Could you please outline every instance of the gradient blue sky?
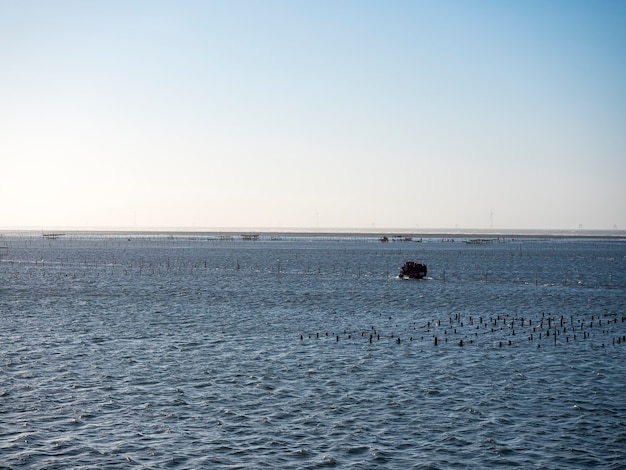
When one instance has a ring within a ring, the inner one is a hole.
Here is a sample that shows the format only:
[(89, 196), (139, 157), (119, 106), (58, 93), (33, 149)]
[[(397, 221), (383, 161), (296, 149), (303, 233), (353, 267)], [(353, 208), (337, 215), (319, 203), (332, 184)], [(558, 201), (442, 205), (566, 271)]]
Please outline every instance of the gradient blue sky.
[(567, 229), (626, 229), (626, 1), (345, 1), (106, 1), (0, 0), (0, 227), (79, 227), (440, 228)]

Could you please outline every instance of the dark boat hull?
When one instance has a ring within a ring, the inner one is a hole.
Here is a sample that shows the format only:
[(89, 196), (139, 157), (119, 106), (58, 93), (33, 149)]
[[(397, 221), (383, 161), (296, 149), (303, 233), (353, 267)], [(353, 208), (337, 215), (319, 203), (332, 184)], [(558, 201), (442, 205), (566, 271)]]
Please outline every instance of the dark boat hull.
[(427, 275), (427, 267), (425, 264), (409, 261), (402, 266), (400, 270), (399, 277), (405, 279), (424, 279)]

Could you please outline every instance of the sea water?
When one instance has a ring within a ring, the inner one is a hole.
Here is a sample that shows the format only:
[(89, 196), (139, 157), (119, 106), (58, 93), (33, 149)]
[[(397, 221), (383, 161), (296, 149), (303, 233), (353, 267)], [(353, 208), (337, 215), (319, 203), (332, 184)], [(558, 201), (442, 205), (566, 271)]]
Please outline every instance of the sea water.
[[(439, 239), (380, 242), (377, 237), (305, 236), (218, 237), (213, 235), (69, 234), (58, 238), (27, 234), (5, 234), (1, 240), (8, 249), (0, 264), (0, 467), (7, 468), (362, 468), (475, 468), (515, 466), (525, 468), (625, 468), (626, 458), (626, 241), (622, 239), (505, 238), (478, 245)], [(428, 264), (429, 278), (420, 282), (397, 279), (398, 268), (409, 258)]]

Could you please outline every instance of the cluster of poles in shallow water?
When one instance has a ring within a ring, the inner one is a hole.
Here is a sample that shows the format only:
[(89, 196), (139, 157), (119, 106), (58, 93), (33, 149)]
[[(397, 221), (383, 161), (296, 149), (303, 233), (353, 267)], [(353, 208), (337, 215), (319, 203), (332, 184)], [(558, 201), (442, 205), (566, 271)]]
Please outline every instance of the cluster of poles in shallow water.
[[(401, 332), (384, 333), (385, 328), (372, 326), (367, 330), (344, 330), (340, 333), (328, 332), (300, 335), (300, 341), (316, 339), (330, 339), (334, 341), (364, 339), (371, 343), (388, 339), (398, 344), (405, 342), (426, 341), (435, 346), (446, 344), (464, 346), (488, 343), (500, 347), (535, 343), (537, 348), (547, 345), (556, 345), (593, 341), (593, 346), (626, 345), (626, 316), (614, 313), (596, 314), (584, 316), (547, 315), (543, 312), (541, 317), (535, 319), (502, 315), (488, 317), (472, 316), (463, 317), (458, 313), (445, 320), (431, 320), (420, 326), (415, 321)], [(397, 323), (394, 330), (400, 330)]]

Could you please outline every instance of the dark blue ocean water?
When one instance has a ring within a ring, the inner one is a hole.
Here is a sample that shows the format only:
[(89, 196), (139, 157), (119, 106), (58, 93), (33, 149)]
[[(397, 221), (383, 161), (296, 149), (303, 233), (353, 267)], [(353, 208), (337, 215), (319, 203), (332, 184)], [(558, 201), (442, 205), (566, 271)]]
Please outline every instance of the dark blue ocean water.
[[(381, 243), (374, 237), (261, 237), (255, 241), (204, 236), (109, 236), (69, 234), (54, 241), (35, 234), (5, 234), (0, 240), (9, 250), (0, 262), (0, 467), (15, 468), (372, 468), (626, 468), (626, 240), (581, 239), (509, 239), (486, 246), (436, 240)], [(422, 281), (397, 280), (398, 268), (409, 258), (418, 258), (429, 265), (429, 279)]]

